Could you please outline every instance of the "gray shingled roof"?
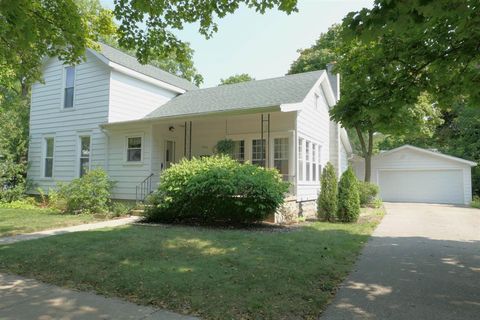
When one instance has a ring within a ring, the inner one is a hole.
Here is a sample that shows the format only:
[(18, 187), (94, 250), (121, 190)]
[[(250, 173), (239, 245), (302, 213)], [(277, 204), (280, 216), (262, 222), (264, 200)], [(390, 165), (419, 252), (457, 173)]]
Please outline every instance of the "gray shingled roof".
[(257, 80), (240, 83), (190, 91), (178, 96), (161, 106), (145, 117), (146, 118), (169, 117), (207, 113), (223, 112), (228, 111), (239, 111), (249, 109), (278, 106), (283, 104), (296, 103), (301, 102), (320, 77), (325, 71), (318, 71), (310, 72), (263, 80)]
[(167, 72), (159, 68), (149, 64), (143, 65), (138, 62), (136, 58), (125, 53), (119, 50), (105, 44), (99, 43), (101, 50), (99, 53), (109, 60), (120, 65), (169, 84), (185, 90), (194, 90), (199, 88), (187, 80)]

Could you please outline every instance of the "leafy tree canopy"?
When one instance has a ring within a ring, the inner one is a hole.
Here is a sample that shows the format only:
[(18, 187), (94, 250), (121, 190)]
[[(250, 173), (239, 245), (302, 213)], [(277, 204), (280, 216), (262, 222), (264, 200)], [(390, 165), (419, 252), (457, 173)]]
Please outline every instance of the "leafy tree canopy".
[(219, 86), (224, 85), (238, 83), (250, 81), (255, 80), (255, 78), (254, 78), (248, 74), (244, 73), (240, 74), (236, 74), (225, 79), (221, 79), (220, 82)]
[(432, 129), (439, 121), (439, 111), (430, 95), (421, 92), (417, 95), (397, 101), (390, 93), (396, 87), (395, 77), (400, 63), (385, 56), (377, 41), (371, 41), (366, 44), (355, 39), (344, 38), (336, 49), (338, 60), (335, 70), (339, 72), (342, 78), (341, 85), (342, 92), (349, 92), (343, 95), (331, 112), (332, 119), (356, 131), (363, 155), (366, 161), (365, 176), (366, 181), (370, 181), (370, 163), (373, 152), (374, 133), (393, 134), (393, 135), (412, 134), (431, 135)]
[(1, 76), (0, 85), (16, 90), (15, 81), (19, 81), (21, 85), (22, 95), (27, 96), (30, 84), (39, 79), (42, 59), (46, 57), (57, 56), (69, 63), (79, 62), (88, 46), (94, 46), (100, 35), (115, 33), (115, 26), (113, 22), (113, 14), (100, 6), (98, 0), (86, 0), (80, 1), (66, 0), (62, 1), (50, 0), (20, 0), (16, 1), (0, 1), (0, 40), (2, 44), (0, 48), (0, 70), (4, 70)]
[[(425, 0), (403, 1), (376, 0), (373, 8), (350, 13), (344, 20), (345, 36), (358, 39), (365, 44), (375, 40), (386, 61), (393, 61), (396, 66), (396, 73), (391, 75), (391, 89), (390, 94), (396, 101), (413, 102), (421, 91), (428, 91), (443, 105), (450, 105), (458, 95), (467, 96), (469, 104), (478, 105), (480, 101), (480, 75), (479, 71), (480, 59), (480, 2), (476, 0)], [(376, 54), (368, 57), (368, 65), (378, 65), (382, 62)]]
[(217, 20), (235, 12), (242, 4), (262, 14), (269, 10), (274, 8), (287, 13), (297, 11), (297, 0), (224, 0), (220, 1), (216, 0), (186, 0), (182, 1), (174, 0), (115, 0), (115, 7), (114, 12), (116, 19), (120, 22), (119, 33), (119, 44), (128, 49), (137, 50), (137, 58), (144, 63), (149, 61), (152, 56), (168, 57), (173, 52), (179, 61), (186, 60), (187, 56), (183, 42), (171, 31), (183, 29), (185, 23), (198, 23), (200, 33), (208, 39), (218, 30)]
[(337, 61), (337, 52), (334, 50), (338, 47), (341, 40), (340, 33), (341, 29), (341, 25), (335, 24), (330, 27), (326, 33), (322, 33), (314, 45), (306, 49), (302, 49), (297, 51), (300, 55), (291, 65), (288, 74), (293, 74), (326, 69), (327, 64)]

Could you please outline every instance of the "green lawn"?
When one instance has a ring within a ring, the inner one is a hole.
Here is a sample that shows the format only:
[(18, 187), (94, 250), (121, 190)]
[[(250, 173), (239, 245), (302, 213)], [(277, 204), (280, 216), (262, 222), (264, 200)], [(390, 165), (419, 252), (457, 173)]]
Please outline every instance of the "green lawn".
[(241, 230), (226, 230), (189, 227), (131, 226), (62, 235), (8, 245), (0, 246), (0, 271), (30, 276), (46, 282), (82, 290), (93, 290), (107, 296), (118, 296), (137, 303), (152, 305), (181, 313), (197, 315), (207, 319), (316, 319), (333, 295), (337, 286), (350, 271), (359, 251), (382, 216), (382, 210), (369, 210), (369, 216), (363, 216), (358, 224), (315, 223), (294, 231), (284, 232)]
[(105, 220), (92, 215), (75, 215), (61, 214), (52, 210), (44, 209), (8, 209), (0, 208), (0, 237), (15, 235), (15, 234), (28, 233), (42, 230), (51, 229), (93, 222), (100, 220)]

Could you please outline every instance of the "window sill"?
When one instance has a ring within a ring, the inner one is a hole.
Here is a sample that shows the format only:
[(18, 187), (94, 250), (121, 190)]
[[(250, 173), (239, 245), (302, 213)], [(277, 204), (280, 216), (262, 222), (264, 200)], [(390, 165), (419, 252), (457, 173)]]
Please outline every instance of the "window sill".
[(142, 161), (135, 162), (135, 161), (130, 162), (126, 161), (124, 161), (123, 164), (125, 166), (143, 166), (144, 164), (144, 162)]
[(60, 112), (71, 112), (75, 111), (75, 107), (67, 108), (61, 107), (60, 110)]

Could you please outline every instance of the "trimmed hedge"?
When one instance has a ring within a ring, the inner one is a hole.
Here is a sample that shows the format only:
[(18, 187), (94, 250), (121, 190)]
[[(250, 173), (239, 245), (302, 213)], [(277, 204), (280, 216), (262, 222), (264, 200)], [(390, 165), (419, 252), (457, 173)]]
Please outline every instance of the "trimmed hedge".
[(358, 181), (359, 185), (360, 203), (361, 207), (373, 205), (375, 201), (377, 198), (379, 191), (379, 187), (373, 183), (361, 181)]
[(343, 222), (357, 222), (360, 212), (360, 199), (357, 179), (351, 167), (349, 167), (342, 175), (339, 183), (338, 194), (338, 219)]
[(280, 176), (275, 169), (265, 169), (248, 163), (242, 164), (226, 156), (215, 156), (198, 159), (184, 160), (174, 165), (162, 173), (159, 189), (148, 199), (151, 205), (145, 212), (146, 220), (152, 222), (180, 222), (208, 224), (217, 223), (235, 224), (262, 221), (275, 212), (279, 206), (283, 203), (285, 194), (288, 190), (289, 184), (282, 181)]
[(321, 188), (319, 196), (317, 200), (318, 213), (318, 217), (323, 220), (331, 221), (335, 221), (336, 217), (337, 207), (337, 199), (338, 187), (337, 176), (334, 167), (329, 161), (324, 168), (322, 172), (321, 179)]

